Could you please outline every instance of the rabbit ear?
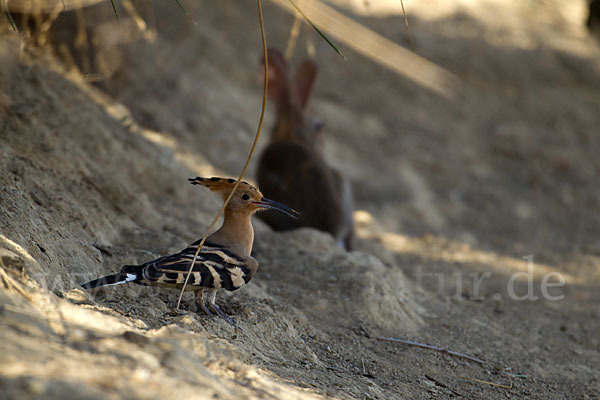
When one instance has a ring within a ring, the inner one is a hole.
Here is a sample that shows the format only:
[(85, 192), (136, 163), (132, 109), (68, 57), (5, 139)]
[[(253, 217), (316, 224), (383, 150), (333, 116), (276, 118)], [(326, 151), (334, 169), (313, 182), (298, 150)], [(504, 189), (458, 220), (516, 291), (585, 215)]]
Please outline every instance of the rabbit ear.
[(313, 60), (306, 60), (301, 64), (296, 73), (294, 79), (294, 99), (298, 106), (302, 109), (306, 107), (312, 88), (316, 78), (317, 71), (317, 67)]
[[(268, 75), (268, 97), (277, 103), (289, 101), (290, 93), (288, 81), (288, 70), (287, 63), (282, 53), (278, 50), (271, 48), (267, 49), (268, 65), (269, 63)], [(262, 71), (262, 78), (264, 81), (264, 71)], [(261, 63), (264, 67), (264, 57)]]

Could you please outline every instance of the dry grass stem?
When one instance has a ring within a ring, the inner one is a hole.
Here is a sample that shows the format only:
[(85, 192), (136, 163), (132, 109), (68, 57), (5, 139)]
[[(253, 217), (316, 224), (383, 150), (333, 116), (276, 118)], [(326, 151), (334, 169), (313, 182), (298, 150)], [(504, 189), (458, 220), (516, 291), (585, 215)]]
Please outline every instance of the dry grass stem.
[(416, 49), (414, 43), (407, 16), (404, 5), (403, 0), (400, 0), (401, 5), (403, 13), (404, 22), (408, 33), (411, 46), (412, 50), (416, 53)]
[(12, 278), (4, 269), (5, 268), (0, 267), (0, 276), (8, 290), (13, 289), (19, 293), (29, 301), (33, 300), (31, 298), (21, 286), (21, 285)]
[(487, 365), (487, 362), (478, 358), (461, 353), (444, 348), (432, 345), (427, 344), (404, 339), (384, 337), (376, 337), (377, 340), (387, 341), (400, 343), (412, 346), (428, 349), (444, 353), (460, 358), (475, 362), (482, 365)]
[(289, 61), (291, 59), (295, 46), (300, 30), (302, 21), (300, 13), (297, 10), (294, 15), (294, 21), (291, 29), (290, 30), (285, 52), (285, 59)]
[(261, 0), (257, 0), (257, 4), (259, 17), (261, 36), (263, 47), (263, 55), (265, 60), (264, 65), (264, 73), (263, 98), (260, 117), (254, 141), (245, 164), (232, 190), (219, 211), (213, 220), (207, 231), (198, 245), (195, 255), (193, 259), (181, 291), (176, 308), (179, 309), (183, 294), (188, 282), (197, 258), (200, 251), (211, 231), (223, 213), (230, 200), (237, 189), (245, 174), (254, 153), (262, 128), (266, 106), (268, 83), (268, 69), (267, 48), (265, 34)]
[[(356, 51), (399, 74), (434, 92), (450, 99), (454, 98), (458, 95), (461, 84), (458, 77), (445, 69), (424, 58), (419, 56), (342, 14), (331, 7), (318, 0), (314, 0), (310, 2), (305, 2), (302, 11), (313, 23), (325, 32)], [(288, 0), (271, 0), (291, 13), (296, 11), (293, 5)]]
[(512, 382), (510, 386), (508, 385), (500, 384), (492, 382), (482, 380), (475, 378), (460, 376), (459, 378), (479, 383), (485, 384), (490, 386), (497, 387), (505, 389), (512, 389)]

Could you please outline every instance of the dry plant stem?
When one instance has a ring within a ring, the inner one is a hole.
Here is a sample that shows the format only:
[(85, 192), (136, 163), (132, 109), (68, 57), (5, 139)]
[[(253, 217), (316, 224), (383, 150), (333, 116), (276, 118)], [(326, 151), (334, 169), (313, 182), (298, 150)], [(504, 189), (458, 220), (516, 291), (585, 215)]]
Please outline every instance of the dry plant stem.
[(512, 389), (512, 381), (510, 386), (508, 385), (500, 384), (492, 382), (480, 380), (480, 379), (473, 378), (461, 376), (459, 376), (459, 378), (484, 384), (505, 389)]
[(134, 22), (139, 32), (143, 34), (145, 39), (147, 39), (145, 35), (147, 32), (147, 25), (143, 18), (137, 11), (131, 0), (124, 0), (122, 3), (126, 11), (130, 16)]
[(400, 0), (401, 5), (403, 13), (405, 25), (408, 33), (411, 46), (412, 50), (416, 53), (416, 51), (412, 35), (408, 21), (406, 12), (404, 7), (403, 0)]
[(61, 41), (58, 46), (58, 50), (61, 56), (62, 56), (62, 60), (68, 71), (76, 71), (78, 75), (82, 76), (84, 75), (77, 65), (69, 48), (67, 44)]
[(384, 337), (376, 337), (377, 340), (396, 342), (432, 350), (437, 351), (451, 355), (460, 358), (475, 362), (482, 365), (487, 365), (488, 363), (486, 361), (461, 353), (450, 350), (440, 347), (422, 343), (412, 341), (404, 339)]
[(211, 231), (223, 213), (227, 205), (236, 191), (246, 171), (251, 160), (259, 138), (262, 128), (266, 106), (266, 102), (268, 85), (268, 67), (267, 50), (263, 18), (261, 0), (257, 0), (257, 3), (262, 41), (263, 46), (264, 64), (264, 74), (265, 76), (263, 90), (263, 98), (260, 117), (254, 141), (247, 159), (242, 171), (232, 190), (218, 213), (213, 220), (199, 244), (185, 280), (177, 303), (177, 309), (179, 309), (183, 294), (188, 282), (197, 258), (200, 251)]
[(286, 46), (285, 55), (285, 59), (289, 61), (291, 59), (296, 42), (298, 36), (300, 31), (301, 23), (301, 17), (300, 13), (296, 10), (294, 22), (290, 31), (288, 41)]
[(329, 44), (331, 48), (333, 48), (344, 60), (348, 60), (345, 56), (337, 46), (318, 28), (307, 16), (298, 6), (294, 0), (287, 0), (299, 14), (301, 14), (308, 24), (312, 26), (315, 31)]
[[(304, 3), (302, 12), (315, 24), (328, 34), (359, 53), (426, 88), (431, 90), (451, 100), (456, 100), (460, 95), (464, 86), (458, 77), (445, 69), (386, 38), (352, 19), (320, 0), (313, 0)], [(295, 8), (289, 0), (271, 0), (289, 12), (295, 12)]]
[(448, 390), (454, 394), (458, 396), (462, 396), (463, 395), (454, 390), (447, 385), (440, 381), (434, 378), (429, 375), (425, 374), (424, 377), (432, 382), (433, 382), (438, 386), (444, 388)]
[(58, 17), (60, 13), (65, 9), (61, 4), (57, 4), (57, 5), (52, 11), (46, 20), (42, 22), (42, 23), (39, 29), (38, 37), (37, 42), (40, 47), (44, 46), (47, 42), (48, 37), (48, 33), (54, 22)]
[(114, 13), (117, 21), (119, 25), (120, 27), (121, 25), (120, 20), (120, 16), (119, 16), (117, 8), (115, 3), (114, 0), (110, 0), (112, 7)]
[(13, 19), (9, 9), (6, 3), (6, 0), (1, 0), (2, 9), (5, 10), (7, 17), (12, 28), (15, 32), (18, 32), (18, 30)]
[(1, 266), (0, 268), (0, 276), (2, 279), (5, 285), (8, 289), (12, 289), (11, 288), (15, 290), (28, 300), (32, 301), (31, 297), (27, 294), (25, 290), (11, 277), (6, 272)]
[(183, 6), (179, 0), (175, 0), (175, 1), (177, 5), (180, 9), (186, 16), (187, 18), (191, 20), (194, 25), (198, 26), (198, 23), (193, 17)]

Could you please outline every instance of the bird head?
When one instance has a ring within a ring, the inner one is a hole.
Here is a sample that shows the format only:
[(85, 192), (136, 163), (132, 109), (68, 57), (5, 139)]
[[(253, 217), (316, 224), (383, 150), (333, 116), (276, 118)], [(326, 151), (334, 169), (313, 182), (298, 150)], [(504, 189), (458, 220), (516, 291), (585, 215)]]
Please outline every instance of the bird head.
[[(258, 211), (273, 209), (296, 219), (299, 217), (299, 213), (291, 208), (272, 200), (265, 198), (259, 190), (247, 182), (241, 181), (235, 193), (228, 204), (226, 210), (238, 215), (252, 215)], [(209, 178), (199, 177), (194, 178), (189, 178), (190, 183), (196, 185), (202, 185), (219, 194), (224, 200), (228, 197), (235, 185), (236, 180), (231, 178), (225, 178), (213, 177)]]

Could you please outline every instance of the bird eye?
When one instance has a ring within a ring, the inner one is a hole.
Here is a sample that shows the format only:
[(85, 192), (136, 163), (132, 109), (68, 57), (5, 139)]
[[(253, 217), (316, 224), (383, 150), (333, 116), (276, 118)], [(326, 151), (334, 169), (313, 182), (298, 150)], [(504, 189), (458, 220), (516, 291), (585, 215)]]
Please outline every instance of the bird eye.
[(247, 200), (251, 197), (247, 194), (243, 194), (241, 198), (243, 199), (241, 200)]

